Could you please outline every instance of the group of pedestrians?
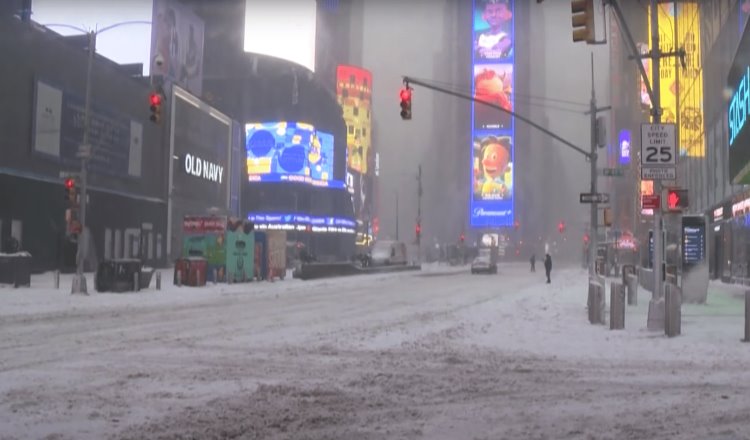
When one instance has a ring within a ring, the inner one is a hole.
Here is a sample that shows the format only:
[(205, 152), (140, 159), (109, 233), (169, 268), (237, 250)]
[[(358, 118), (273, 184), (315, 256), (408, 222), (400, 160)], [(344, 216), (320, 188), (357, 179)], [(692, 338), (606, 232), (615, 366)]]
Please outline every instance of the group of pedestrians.
[[(546, 252), (544, 260), (544, 264), (545, 272), (547, 280), (547, 284), (551, 284), (551, 277), (550, 279), (552, 264), (552, 260), (550, 255)], [(536, 259), (535, 254), (532, 254), (531, 259), (530, 257), (531, 272), (535, 272), (535, 267)]]

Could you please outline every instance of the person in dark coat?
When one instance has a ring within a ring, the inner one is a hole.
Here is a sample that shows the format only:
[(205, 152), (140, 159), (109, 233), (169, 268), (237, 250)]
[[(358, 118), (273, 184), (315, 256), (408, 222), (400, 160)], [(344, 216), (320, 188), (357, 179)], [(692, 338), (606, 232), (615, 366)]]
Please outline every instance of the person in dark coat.
[(532, 254), (531, 258), (530, 259), (530, 266), (531, 272), (535, 272), (535, 254)]
[(552, 266), (552, 261), (551, 256), (547, 253), (545, 256), (544, 265), (548, 284), (551, 283), (550, 275)]

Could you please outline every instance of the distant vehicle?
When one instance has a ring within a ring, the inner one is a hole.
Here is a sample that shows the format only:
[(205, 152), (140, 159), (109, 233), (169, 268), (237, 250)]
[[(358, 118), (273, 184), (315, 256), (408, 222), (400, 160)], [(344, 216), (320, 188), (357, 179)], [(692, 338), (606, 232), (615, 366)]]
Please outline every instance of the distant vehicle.
[(374, 266), (393, 265), (403, 265), (407, 264), (407, 249), (405, 243), (396, 241), (377, 241), (373, 246), (370, 255), (370, 264)]
[(478, 249), (478, 254), (471, 263), (471, 273), (473, 274), (484, 273), (497, 274), (498, 247), (483, 247)]

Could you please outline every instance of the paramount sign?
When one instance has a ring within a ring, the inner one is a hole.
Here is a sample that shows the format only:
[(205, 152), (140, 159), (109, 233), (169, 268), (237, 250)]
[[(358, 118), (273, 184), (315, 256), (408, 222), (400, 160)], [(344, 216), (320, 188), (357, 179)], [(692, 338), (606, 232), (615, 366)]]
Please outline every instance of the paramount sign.
[(213, 163), (190, 154), (185, 154), (184, 169), (188, 174), (221, 184), (222, 183), (224, 167)]

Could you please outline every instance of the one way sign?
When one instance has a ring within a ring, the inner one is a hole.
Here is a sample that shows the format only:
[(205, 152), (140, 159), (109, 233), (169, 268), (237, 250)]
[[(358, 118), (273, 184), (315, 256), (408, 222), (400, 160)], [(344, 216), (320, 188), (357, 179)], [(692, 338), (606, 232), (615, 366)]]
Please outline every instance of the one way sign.
[(580, 203), (585, 204), (597, 203), (600, 204), (609, 203), (610, 198), (608, 193), (580, 193)]

